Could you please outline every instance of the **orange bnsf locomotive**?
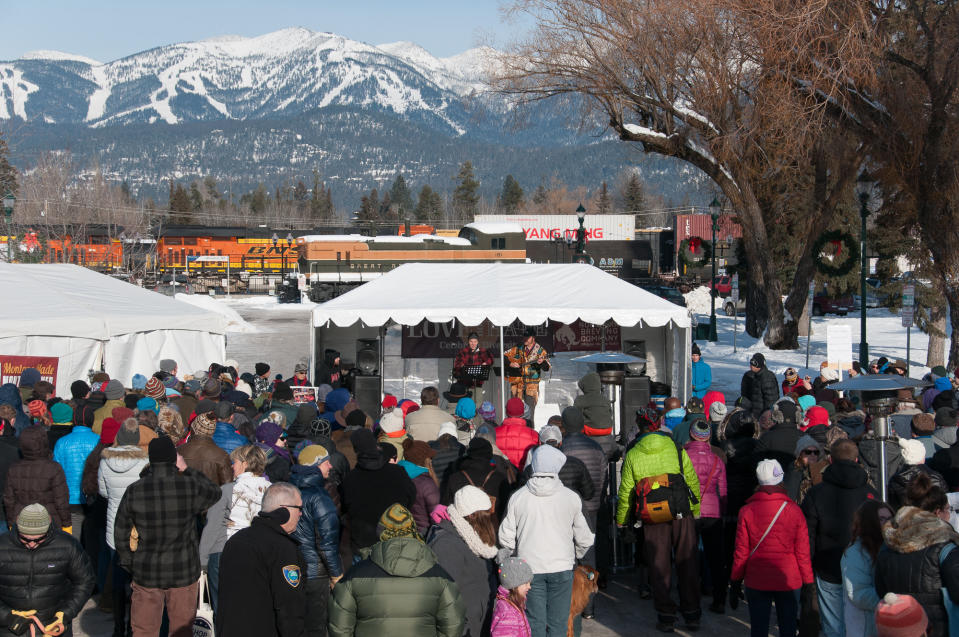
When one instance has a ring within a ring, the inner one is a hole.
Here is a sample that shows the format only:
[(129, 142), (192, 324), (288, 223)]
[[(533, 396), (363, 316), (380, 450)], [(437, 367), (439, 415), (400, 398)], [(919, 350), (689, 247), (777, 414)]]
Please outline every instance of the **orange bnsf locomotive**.
[[(165, 226), (157, 239), (154, 268), (161, 273), (187, 271), (199, 274), (207, 272), (226, 272), (228, 268), (233, 272), (280, 273), (295, 266), (297, 259), (297, 248), (293, 235), (288, 231), (278, 231), (237, 227)], [(202, 259), (198, 257), (220, 257), (217, 259)]]

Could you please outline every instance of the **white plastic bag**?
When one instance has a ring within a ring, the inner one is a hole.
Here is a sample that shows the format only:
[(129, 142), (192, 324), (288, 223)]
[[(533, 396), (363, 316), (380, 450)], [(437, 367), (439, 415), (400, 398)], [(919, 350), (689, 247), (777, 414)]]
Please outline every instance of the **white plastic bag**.
[(210, 603), (207, 576), (206, 572), (201, 572), (199, 583), (199, 595), (197, 611), (193, 624), (193, 637), (215, 637), (214, 622), (214, 615), (212, 607)]

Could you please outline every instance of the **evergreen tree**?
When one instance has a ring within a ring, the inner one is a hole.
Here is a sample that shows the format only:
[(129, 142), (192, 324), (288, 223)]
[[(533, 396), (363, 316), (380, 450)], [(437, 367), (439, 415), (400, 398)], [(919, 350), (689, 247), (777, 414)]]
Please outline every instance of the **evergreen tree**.
[(474, 218), (477, 212), (479, 200), (478, 188), (480, 184), (475, 178), (472, 164), (469, 160), (461, 164), (458, 174), (453, 179), (458, 183), (454, 190), (452, 203), (455, 213), (462, 218), (470, 219)]
[(358, 217), (360, 223), (368, 223), (377, 221), (380, 210), (380, 203), (377, 189), (373, 188), (369, 195), (362, 197)]
[(601, 185), (597, 202), (597, 214), (607, 214), (611, 211), (612, 204), (608, 189), (607, 182), (603, 181)]
[(221, 195), (218, 190), (217, 183), (214, 177), (208, 175), (204, 179), (203, 183), (207, 198), (213, 201), (220, 201)]
[(407, 214), (412, 214), (414, 207), (411, 193), (402, 174), (398, 173), (395, 178), (390, 190), (389, 195), (392, 202), (398, 209), (398, 215)]
[(537, 187), (532, 198), (533, 203), (538, 206), (542, 206), (546, 203), (548, 196), (548, 192), (543, 181)]
[(294, 188), (293, 193), (293, 200), (299, 202), (306, 202), (309, 196), (308, 191), (304, 183), (300, 179)]
[(319, 172), (314, 169), (312, 186), (309, 204), (309, 214), (311, 221), (318, 222), (333, 220), (335, 214), (332, 202), (331, 191), (321, 182)]
[(18, 190), (18, 172), (9, 161), (9, 150), (6, 142), (1, 132), (0, 135), (0, 198), (9, 193), (17, 194)]
[(255, 191), (251, 194), (249, 202), (250, 212), (255, 215), (259, 215), (265, 212), (268, 202), (269, 196), (264, 185), (260, 183)]
[(190, 186), (189, 195), (190, 203), (192, 211), (197, 212), (201, 211), (203, 209), (204, 203), (203, 197), (198, 186), (197, 182), (193, 182)]
[(127, 203), (131, 203), (134, 201), (129, 184), (125, 179), (121, 184), (120, 189), (121, 189), (121, 193)]
[(173, 185), (174, 182), (171, 179), (171, 186), (172, 194), (170, 200), (169, 206), (171, 213), (170, 221), (174, 224), (193, 224), (193, 219), (192, 214), (193, 210), (192, 203), (186, 189), (180, 184)]
[(417, 219), (425, 221), (438, 221), (443, 215), (442, 202), (440, 195), (433, 190), (429, 185), (424, 185), (419, 193), (417, 204), (415, 210)]
[(390, 191), (385, 191), (382, 202), (380, 203), (378, 217), (381, 220), (392, 220), (398, 218), (398, 212), (392, 201)]
[(624, 211), (629, 212), (637, 212), (645, 209), (644, 194), (644, 185), (638, 174), (634, 171), (629, 174), (622, 188), (621, 195)]
[(510, 174), (505, 177), (502, 191), (499, 198), (500, 206), (505, 213), (510, 214), (515, 214), (523, 207), (524, 199), (524, 192), (514, 177)]

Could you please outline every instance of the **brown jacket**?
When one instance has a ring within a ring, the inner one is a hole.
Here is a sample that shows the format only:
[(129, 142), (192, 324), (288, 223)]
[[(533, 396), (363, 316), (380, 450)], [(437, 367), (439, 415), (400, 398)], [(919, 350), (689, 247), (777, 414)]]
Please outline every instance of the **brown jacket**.
[(93, 432), (99, 435), (102, 431), (102, 426), (103, 420), (112, 416), (113, 409), (117, 407), (126, 407), (124, 399), (116, 399), (114, 400), (108, 400), (99, 408), (94, 413), (94, 422), (92, 428)]
[(178, 452), (182, 456), (188, 467), (199, 471), (217, 485), (221, 486), (233, 479), (232, 464), (228, 454), (214, 443), (212, 437), (194, 434), (190, 437), (189, 441), (178, 448)]
[(53, 460), (45, 427), (36, 424), (23, 430), (20, 437), (20, 446), (23, 459), (13, 464), (8, 471), (3, 497), (7, 520), (13, 525), (22, 508), (33, 503), (39, 503), (46, 507), (56, 527), (67, 527), (71, 525), (68, 489), (64, 472), (61, 466)]

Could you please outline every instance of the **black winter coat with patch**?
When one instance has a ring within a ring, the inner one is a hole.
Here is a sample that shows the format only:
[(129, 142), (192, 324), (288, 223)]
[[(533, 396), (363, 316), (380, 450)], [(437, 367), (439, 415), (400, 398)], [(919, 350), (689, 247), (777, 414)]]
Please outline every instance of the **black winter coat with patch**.
[(757, 418), (766, 410), (771, 408), (780, 396), (780, 386), (774, 374), (768, 368), (764, 367), (757, 372), (747, 371), (743, 376), (741, 382), (741, 395), (749, 400), (752, 414)]
[(927, 474), (934, 486), (938, 486), (947, 494), (950, 490), (942, 475), (923, 464), (918, 465), (905, 465), (888, 481), (887, 496), (889, 503), (895, 511), (906, 504), (906, 494), (909, 482), (922, 473)]
[(565, 436), (562, 443), (562, 450), (567, 457), (577, 459), (585, 465), (593, 484), (593, 496), (589, 498), (583, 498), (583, 508), (584, 514), (595, 514), (600, 506), (603, 487), (605, 482), (607, 467), (606, 453), (599, 443), (582, 433), (573, 433)]
[(823, 481), (809, 489), (802, 503), (801, 507), (806, 518), (810, 541), (810, 553), (815, 574), (831, 584), (842, 582), (840, 564), (843, 553), (850, 543), (852, 517), (859, 506), (868, 499), (876, 499), (879, 495), (868, 485), (866, 471), (856, 462), (844, 460), (835, 460), (823, 473)]
[(64, 625), (69, 627), (71, 620), (77, 616), (92, 593), (95, 577), (89, 557), (76, 540), (69, 535), (58, 530), (52, 529), (46, 539), (35, 549), (28, 549), (20, 543), (16, 532), (8, 533), (0, 537), (0, 636), (13, 635), (6, 629), (12, 619), (11, 610), (35, 609), (44, 626), (51, 623), (57, 610), (64, 612)]

